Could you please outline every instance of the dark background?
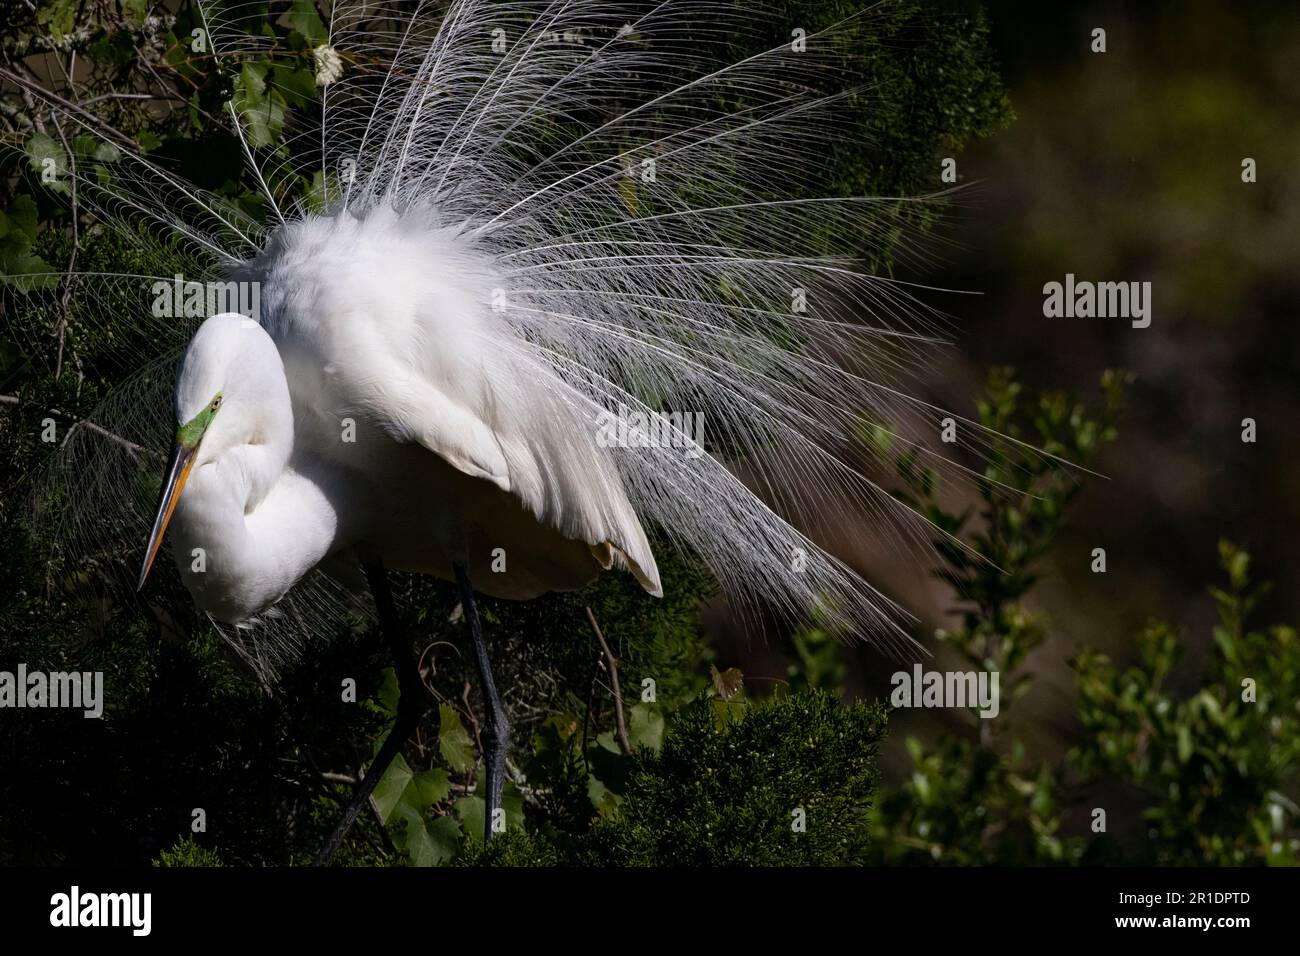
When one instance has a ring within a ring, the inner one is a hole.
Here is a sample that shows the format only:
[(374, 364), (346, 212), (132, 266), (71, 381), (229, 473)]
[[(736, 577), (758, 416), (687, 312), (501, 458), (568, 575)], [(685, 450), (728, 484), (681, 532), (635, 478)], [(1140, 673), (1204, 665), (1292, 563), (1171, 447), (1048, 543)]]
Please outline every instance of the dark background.
[[(1151, 617), (1168, 617), (1182, 628), (1187, 654), (1175, 679), (1190, 688), (1217, 616), (1205, 588), (1219, 577), (1216, 541), (1225, 537), (1250, 549), (1260, 576), (1276, 582), (1260, 609), (1264, 622), (1295, 619), (1300, 571), (1294, 543), (1299, 530), (1296, 417), (1300, 403), (1300, 179), (1300, 92), (1293, 78), (1300, 59), (1300, 14), (1293, 4), (1197, 1), (1174, 3), (987, 3), (991, 39), (1016, 116), (1010, 127), (958, 156), (959, 181), (965, 188), (931, 249), (932, 268), (906, 277), (945, 288), (980, 294), (929, 298), (953, 316), (959, 331), (932, 378), (935, 403), (968, 416), (988, 366), (1011, 365), (1030, 386), (1095, 396), (1103, 368), (1125, 368), (1136, 374), (1116, 442), (1094, 467), (1106, 477), (1086, 489), (1027, 604), (1050, 615), (1050, 638), (1029, 660), (1039, 682), (1018, 708), (1018, 727), (1048, 753), (1059, 753), (1074, 740), (1074, 683), (1065, 661), (1085, 643), (1130, 658), (1135, 634)], [(923, 620), (921, 633), (947, 622), (948, 589), (897, 558), (864, 526), (821, 530), (843, 554)], [(1073, 272), (1078, 280), (1151, 281), (1154, 306), (1151, 327), (1134, 330), (1126, 319), (1044, 318), (1042, 286)], [(913, 710), (894, 715), (887, 752), (894, 772), (907, 773), (904, 737), (948, 732), (960, 723)], [(772, 647), (745, 640), (721, 624), (747, 673), (781, 675), (785, 662)], [(851, 655), (852, 676), (867, 695), (887, 695), (893, 662), (872, 654)], [(1108, 573), (1089, 572), (1092, 548), (1107, 549)], [(1107, 53), (1090, 52), (1092, 28), (1107, 29)], [(1241, 419), (1257, 420), (1257, 443), (1241, 442)], [(1256, 159), (1258, 182), (1241, 182), (1242, 158)]]

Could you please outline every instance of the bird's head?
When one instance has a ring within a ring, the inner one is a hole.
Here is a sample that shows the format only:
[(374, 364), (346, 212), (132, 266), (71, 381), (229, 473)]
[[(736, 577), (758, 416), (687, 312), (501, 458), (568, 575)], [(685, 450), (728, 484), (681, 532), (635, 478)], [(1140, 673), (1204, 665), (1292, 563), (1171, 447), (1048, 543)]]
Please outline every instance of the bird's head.
[(138, 583), (143, 588), (183, 490), (193, 470), (216, 461), (229, 450), (240, 446), (266, 444), (275, 427), (286, 423), (276, 420), (276, 413), (289, 409), (288, 393), (282, 364), (276, 345), (260, 324), (238, 313), (223, 313), (206, 319), (191, 340), (179, 370), (175, 392), (176, 429), (175, 441)]

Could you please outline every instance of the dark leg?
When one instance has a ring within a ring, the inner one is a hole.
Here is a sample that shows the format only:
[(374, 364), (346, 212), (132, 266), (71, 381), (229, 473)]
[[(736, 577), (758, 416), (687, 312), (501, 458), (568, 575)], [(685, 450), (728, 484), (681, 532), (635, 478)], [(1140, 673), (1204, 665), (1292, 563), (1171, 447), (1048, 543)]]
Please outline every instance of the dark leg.
[(404, 642), (383, 565), (377, 561), (363, 563), (363, 568), (377, 608), (381, 629), (389, 644), (400, 689), (398, 709), (394, 724), (378, 754), (371, 763), (353, 800), (316, 861), (317, 866), (327, 866), (390, 764), (413, 733), (427, 707), (425, 691), (409, 647)]
[(481, 621), (477, 611), (474, 593), (464, 566), (458, 563), (453, 566), (460, 593), (464, 615), (470, 629), (476, 662), (482, 686), (487, 713), (481, 737), (484, 750), (486, 780), (484, 790), (486, 806), (484, 841), (491, 840), (493, 833), (493, 821), (501, 804), (506, 754), (510, 728), (492, 676), (483, 634)]

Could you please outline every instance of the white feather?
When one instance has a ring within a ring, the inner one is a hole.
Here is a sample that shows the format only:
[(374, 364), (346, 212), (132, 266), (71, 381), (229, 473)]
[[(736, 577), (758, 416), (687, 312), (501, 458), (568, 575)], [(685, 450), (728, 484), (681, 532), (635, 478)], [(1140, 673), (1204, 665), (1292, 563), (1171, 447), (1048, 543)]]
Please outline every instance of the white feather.
[[(728, 59), (771, 15), (759, 5), (686, 0), (639, 4), (583, 0), (505, 3), (455, 0), (443, 11), (339, 0), (330, 27), (331, 71), (319, 128), (298, 130), (291, 150), (247, 155), (262, 185), (290, 182), (281, 172), (327, 170), (328, 208), (311, 214), (268, 187), (275, 225), (268, 231), (140, 156), (125, 158), (107, 189), (85, 168), (85, 200), (111, 218), (153, 217), (190, 249), (186, 278), (232, 277), (262, 283), (263, 324), (282, 360), (294, 411), (289, 481), (309, 481), (337, 522), (324, 543), (306, 535), (286, 587), (254, 589), (242, 600), (290, 609), (265, 638), (232, 637), (263, 672), (291, 658), (323, 617), (343, 613), (335, 580), (307, 569), (348, 549), (379, 544), (394, 564), (441, 574), (461, 546), (469, 549), (476, 586), (512, 598), (580, 584), (605, 565), (624, 559), (651, 593), (660, 587), (644, 525), (705, 561), (737, 604), (805, 617), (816, 609), (845, 634), (902, 641), (898, 607), (797, 529), (809, 521), (868, 520), (905, 550), (925, 545), (933, 529), (882, 489), (847, 442), (866, 422), (887, 427), (894, 443), (946, 464), (927, 444), (941, 412), (910, 394), (940, 323), (905, 284), (870, 274), (860, 253), (883, 248), (909, 199), (825, 196), (812, 192), (826, 148), (848, 134), (839, 77), (871, 28), (870, 13), (758, 55)], [(138, 495), (108, 521), (136, 462), (84, 432), (69, 447), (68, 460), (106, 459), (78, 494), (107, 526), (149, 525)], [(603, 447), (596, 439), (602, 418), (617, 410), (691, 412), (704, 417), (704, 449), (680, 429), (666, 447)], [(154, 448), (177, 423), (141, 419), (140, 404), (167, 382), (155, 363), (96, 414)], [(232, 65), (270, 42), (232, 6), (202, 2), (217, 58)], [(507, 545), (508, 575), (496, 576), (482, 562), (495, 537)], [(340, 444), (342, 421), (358, 422), (358, 444)], [(175, 326), (147, 326), (161, 344), (174, 340)], [(791, 308), (795, 292), (806, 293), (807, 312)], [(969, 428), (969, 450), (978, 455), (979, 429)], [(748, 485), (727, 466), (743, 460)], [(583, 42), (553, 43), (557, 30)]]

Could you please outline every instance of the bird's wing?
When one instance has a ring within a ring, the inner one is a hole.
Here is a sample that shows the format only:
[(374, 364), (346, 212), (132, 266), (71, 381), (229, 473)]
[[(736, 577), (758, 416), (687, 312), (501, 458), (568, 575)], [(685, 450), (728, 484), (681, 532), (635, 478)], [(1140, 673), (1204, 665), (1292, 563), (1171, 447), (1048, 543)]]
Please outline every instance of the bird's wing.
[(541, 363), (518, 355), (496, 355), (484, 363), (481, 381), (491, 384), (476, 410), (460, 406), (459, 411), (476, 424), (471, 433), (458, 433), (445, 427), (416, 439), (467, 474), (474, 474), (451, 456), (464, 453), (471, 434), (489, 436), (473, 446), (481, 453), (470, 465), (484, 471), (504, 465), (497, 486), (515, 495), (536, 518), (571, 539), (585, 542), (602, 568), (626, 567), (646, 590), (657, 597), (663, 594), (654, 555), (611, 453), (597, 444), (592, 414), (580, 396)]
[(530, 346), (486, 307), (494, 280), (457, 239), (431, 226), (421, 228), (418, 213), (401, 218), (387, 209), (364, 215), (313, 216), (284, 227), (253, 269), (262, 286), (268, 329), (282, 351), (296, 403), (337, 416), (353, 414), (384, 430), (393, 441), (422, 445), (460, 471), (513, 495), (541, 522), (573, 540), (587, 543), (602, 566), (625, 563), (649, 592), (660, 594), (658, 571), (651, 549), (613, 457), (617, 450), (597, 445), (594, 409)]
[(609, 451), (595, 444), (595, 430), (585, 422), (577, 396), (542, 366), (499, 358), (485, 364), (477, 380), (488, 385), (471, 396), (453, 396), (422, 375), (409, 375), (372, 393), (363, 405), (370, 419), (380, 422), (393, 440), (419, 443), (464, 474), (490, 482), (513, 495), (539, 520), (571, 539), (585, 542), (601, 567), (626, 566), (648, 592), (659, 597), (663, 593), (653, 552)]
[(489, 481), (504, 491), (512, 491), (510, 469), (499, 436), (475, 411), (440, 388), (427, 376), (415, 373), (403, 362), (389, 362), (389, 374), (378, 378), (368, 375), (366, 381), (350, 383), (346, 389), (358, 409), (396, 441), (419, 443), (465, 474)]

